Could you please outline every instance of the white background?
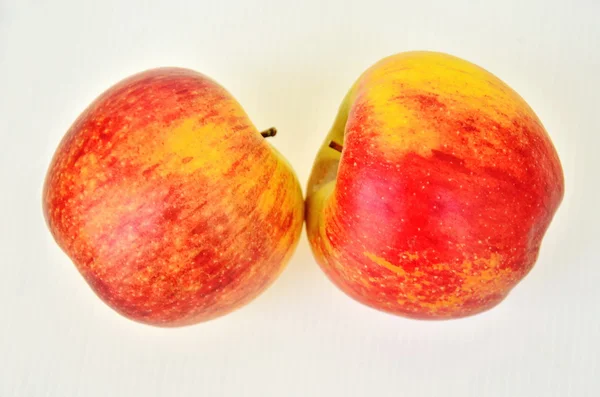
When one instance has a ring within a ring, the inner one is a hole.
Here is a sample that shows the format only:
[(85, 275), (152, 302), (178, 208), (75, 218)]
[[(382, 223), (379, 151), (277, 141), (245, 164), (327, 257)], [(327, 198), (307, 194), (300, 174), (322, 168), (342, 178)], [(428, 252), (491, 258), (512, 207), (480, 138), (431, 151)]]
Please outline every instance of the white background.
[[(599, 202), (600, 137), (600, 1), (387, 1), (163, 1), (68, 1), (0, 0), (0, 396), (441, 396), (600, 396), (600, 260)], [(313, 158), (333, 119), (344, 93), (363, 70), (386, 55), (413, 49), (441, 50), (463, 57), (492, 71), (519, 92), (537, 112), (557, 147), (566, 176), (566, 197), (546, 237), (536, 267), (499, 307), (472, 318), (442, 322), (421, 322), (379, 313), (348, 299), (327, 280), (314, 261), (304, 236), (289, 267), (272, 287), (251, 304), (223, 318), (187, 328), (159, 329), (134, 323), (116, 314), (95, 296), (48, 233), (41, 214), (41, 188), (46, 169), (57, 144), (74, 119), (98, 94), (120, 79), (147, 68), (168, 65), (190, 67), (213, 77), (235, 95), (259, 129), (277, 125), (280, 134), (270, 141), (291, 161), (304, 187)]]

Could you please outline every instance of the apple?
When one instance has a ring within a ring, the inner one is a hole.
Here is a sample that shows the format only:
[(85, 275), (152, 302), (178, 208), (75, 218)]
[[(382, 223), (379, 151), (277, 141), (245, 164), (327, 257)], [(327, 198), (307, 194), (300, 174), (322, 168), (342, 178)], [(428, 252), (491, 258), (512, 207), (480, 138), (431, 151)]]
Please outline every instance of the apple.
[(306, 207), (307, 232), (314, 255), (327, 276), (345, 293), (362, 303), (393, 314), (422, 319), (449, 319), (476, 314), (497, 305), (532, 268), (537, 258), (542, 239), (563, 197), (564, 183), (560, 161), (548, 135), (535, 113), (519, 95), (491, 73), (469, 62), (446, 54), (430, 52), (408, 52), (385, 58), (363, 73), (345, 97), (334, 124), (316, 158), (308, 186)]
[(273, 135), (274, 129), (259, 133), (237, 101), (221, 85), (199, 73), (181, 68), (159, 68), (140, 73), (121, 81), (98, 97), (79, 117), (68, 131), (57, 149), (49, 168), (43, 192), (43, 211), (51, 233), (97, 295), (112, 308), (130, 319), (158, 326), (180, 326), (208, 320), (225, 314), (247, 303), (268, 287), (281, 272), (296, 246), (303, 223), (303, 198), (295, 173), (287, 162), (263, 137)]

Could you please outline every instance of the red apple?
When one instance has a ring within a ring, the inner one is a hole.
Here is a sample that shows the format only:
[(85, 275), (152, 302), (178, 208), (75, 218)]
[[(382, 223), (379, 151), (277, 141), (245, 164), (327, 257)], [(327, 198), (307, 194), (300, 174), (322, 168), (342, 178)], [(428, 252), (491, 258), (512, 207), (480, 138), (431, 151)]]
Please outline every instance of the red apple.
[(549, 137), (535, 113), (519, 95), (491, 73), (466, 61), (445, 54), (426, 52), (410, 52), (385, 58), (366, 71), (351, 88), (341, 107), (336, 121), (316, 159), (307, 193), (307, 231), (314, 254), (328, 277), (346, 293), (360, 302), (381, 310), (408, 317), (434, 319), (454, 318), (478, 313), (497, 305), (531, 269), (537, 258), (542, 239), (563, 197), (564, 185), (560, 161)]
[(251, 300), (271, 284), (281, 271), (295, 248), (303, 220), (303, 200), (296, 176), (287, 162), (264, 140), (235, 99), (220, 85), (203, 75), (186, 69), (166, 68), (147, 71), (126, 79), (106, 91), (85, 110), (71, 127), (57, 149), (49, 169), (43, 194), (43, 206), (48, 225), (56, 241), (72, 260), (97, 295), (118, 312), (134, 320), (160, 326), (185, 325), (207, 320), (227, 313)]

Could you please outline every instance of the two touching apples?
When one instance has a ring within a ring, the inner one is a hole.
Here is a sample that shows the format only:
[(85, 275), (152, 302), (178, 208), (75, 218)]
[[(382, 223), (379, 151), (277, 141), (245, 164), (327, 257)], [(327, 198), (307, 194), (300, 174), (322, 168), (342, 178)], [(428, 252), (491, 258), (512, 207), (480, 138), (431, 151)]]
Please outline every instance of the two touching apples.
[(478, 313), (499, 303), (534, 265), (544, 235), (564, 193), (563, 174), (558, 156), (542, 124), (522, 98), (492, 74), (464, 60), (440, 53), (413, 52), (387, 57), (366, 71), (348, 91), (332, 128), (316, 158), (306, 193), (306, 211), (297, 178), (289, 164), (266, 140), (275, 130), (258, 131), (229, 92), (205, 76), (185, 69), (156, 69), (127, 78), (101, 95), (73, 124), (58, 148), (48, 172), (44, 192), (44, 213), (52, 234), (98, 296), (117, 311), (134, 320), (160, 326), (193, 324), (225, 314), (252, 300), (275, 280), (295, 249), (306, 212), (308, 238), (317, 261), (330, 279), (352, 298), (383, 311), (415, 318), (454, 318)]

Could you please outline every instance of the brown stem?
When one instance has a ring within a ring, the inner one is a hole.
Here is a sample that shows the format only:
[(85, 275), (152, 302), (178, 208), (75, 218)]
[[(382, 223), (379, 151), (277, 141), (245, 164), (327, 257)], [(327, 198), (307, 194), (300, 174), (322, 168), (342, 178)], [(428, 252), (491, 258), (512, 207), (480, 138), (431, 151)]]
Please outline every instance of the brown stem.
[(272, 137), (276, 135), (277, 133), (277, 129), (274, 127), (273, 127), (261, 132), (261, 134), (264, 138)]
[(331, 148), (341, 153), (344, 146), (334, 141), (330, 141), (329, 146)]

